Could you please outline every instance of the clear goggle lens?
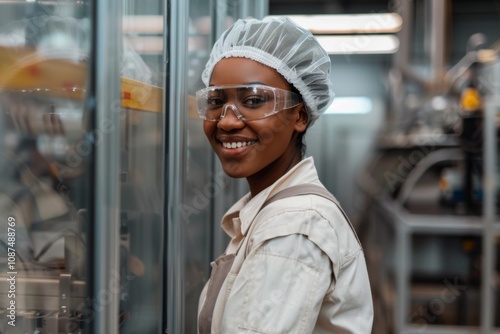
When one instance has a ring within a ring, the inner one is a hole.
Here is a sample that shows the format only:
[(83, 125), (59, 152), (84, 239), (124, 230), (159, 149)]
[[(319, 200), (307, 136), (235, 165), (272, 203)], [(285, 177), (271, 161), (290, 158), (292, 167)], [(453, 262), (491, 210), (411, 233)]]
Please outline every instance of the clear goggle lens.
[(293, 92), (273, 87), (262, 85), (240, 85), (236, 86), (213, 86), (200, 90), (196, 93), (198, 116), (206, 121), (217, 121), (223, 118), (229, 110), (227, 110), (230, 106), (240, 120), (247, 121), (261, 119), (275, 114), (280, 111), (294, 107), (302, 102), (301, 96)]

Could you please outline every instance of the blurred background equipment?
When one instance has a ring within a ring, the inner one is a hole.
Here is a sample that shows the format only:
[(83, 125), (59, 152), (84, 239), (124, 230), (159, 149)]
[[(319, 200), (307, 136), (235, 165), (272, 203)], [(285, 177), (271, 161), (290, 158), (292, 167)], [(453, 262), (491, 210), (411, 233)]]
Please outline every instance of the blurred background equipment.
[[(491, 41), (480, 31), (460, 39), (450, 34), (463, 28), (456, 18), (456, 1), (400, 1), (399, 12), (404, 21), (413, 20), (423, 22), (423, 32), (411, 25), (404, 25), (399, 34), (400, 46), (388, 75), (389, 101), (387, 117), (374, 149), (360, 174), (358, 185), (366, 195), (366, 210), (359, 221), (372, 278), (376, 309), (375, 333), (439, 333), (443, 332), (464, 333), (492, 333), (495, 327), (500, 327), (499, 289), (499, 267), (496, 258), (499, 251), (498, 196), (498, 112), (500, 108), (500, 63), (498, 41)], [(418, 57), (420, 44), (415, 43), (420, 33), (424, 34), (423, 49), (428, 52), (425, 59)], [(463, 53), (459, 59), (450, 52), (459, 41), (462, 45)]]

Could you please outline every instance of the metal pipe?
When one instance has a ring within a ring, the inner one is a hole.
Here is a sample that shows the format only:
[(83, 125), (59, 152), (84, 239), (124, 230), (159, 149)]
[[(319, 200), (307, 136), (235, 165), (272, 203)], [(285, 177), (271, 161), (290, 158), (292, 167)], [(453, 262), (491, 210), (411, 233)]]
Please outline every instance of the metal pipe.
[(396, 66), (404, 77), (416, 83), (426, 89), (430, 87), (429, 80), (415, 72), (410, 65), (410, 56), (413, 40), (412, 35), (413, 37), (413, 7), (414, 5), (413, 0), (400, 0), (397, 5), (397, 9), (403, 21), (402, 29), (397, 34), (400, 43), (398, 52), (396, 53), (395, 60)]
[(167, 21), (169, 25), (167, 30), (169, 39), (168, 48), (169, 56), (167, 85), (166, 90), (169, 94), (167, 111), (168, 116), (167, 171), (168, 176), (167, 195), (167, 223), (166, 260), (167, 270), (166, 274), (167, 290), (167, 333), (184, 333), (185, 296), (185, 226), (179, 210), (183, 202), (185, 185), (186, 148), (187, 144), (185, 131), (187, 119), (185, 110), (187, 110), (187, 51), (189, 11), (189, 1), (170, 0), (170, 10)]
[(398, 127), (404, 117), (402, 113), (406, 110), (405, 103), (405, 81), (409, 80), (417, 84), (427, 90), (429, 84), (425, 78), (417, 74), (409, 65), (412, 42), (413, 8), (413, 0), (399, 0), (394, 9), (401, 16), (403, 23), (401, 28), (397, 35), (399, 42), (399, 48), (393, 59), (395, 65), (391, 71), (389, 76), (392, 101), (391, 109), (392, 113), (389, 122), (393, 124), (390, 128)]
[(399, 13), (403, 20), (403, 25), (401, 29), (398, 33), (398, 37), (400, 42), (399, 50), (396, 55), (395, 62), (397, 67), (401, 72), (405, 78), (409, 79), (418, 84), (427, 90), (436, 89), (440, 92), (443, 90), (443, 86), (445, 70), (446, 50), (445, 46), (446, 28), (447, 0), (431, 0), (431, 6), (430, 41), (429, 45), (431, 74), (430, 78), (426, 78), (414, 71), (410, 64), (410, 53), (412, 45), (413, 5), (413, 0), (401, 0), (399, 3)]
[(396, 279), (396, 289), (397, 293), (396, 298), (397, 302), (395, 312), (395, 325), (396, 333), (404, 333), (411, 315), (409, 311), (410, 307), (410, 285), (411, 279), (409, 262), (411, 263), (411, 240), (410, 232), (403, 221), (397, 221), (396, 234), (396, 249), (397, 259), (396, 261), (399, 273)]
[(122, 36), (121, 28), (122, 10), (121, 1), (103, 1), (93, 0), (92, 5), (92, 17), (93, 21), (90, 80), (87, 103), (93, 121), (92, 128), (95, 132), (94, 137), (100, 131), (98, 144), (95, 137), (88, 139), (93, 145), (94, 151), (92, 197), (93, 207), (90, 224), (89, 239), (89, 259), (89, 296), (94, 303), (88, 307), (94, 307), (105, 302), (104, 308), (96, 312), (92, 323), (87, 329), (92, 333), (98, 333), (117, 334), (120, 293), (119, 248), (119, 225), (120, 193), (119, 189), (120, 133), (119, 111), (120, 105), (120, 77), (119, 64)]
[(430, 58), (431, 80), (435, 89), (437, 90), (436, 93), (442, 93), (443, 89), (444, 76), (445, 72), (445, 53), (446, 49), (445, 45), (446, 25), (446, 18), (447, 0), (431, 0), (431, 13), (430, 36)]
[[(483, 153), (484, 165), (484, 181), (483, 224), (482, 271), (481, 294), (482, 305), (481, 306), (481, 334), (488, 334), (492, 332), (493, 326), (493, 322), (495, 281), (494, 276), (495, 260), (494, 248), (495, 244), (495, 240), (498, 235), (495, 228), (496, 214), (496, 191), (498, 181), (496, 177), (497, 155), (497, 131), (496, 118), (500, 111), (500, 93), (498, 89), (494, 89), (492, 94), (486, 98), (484, 114), (484, 149)], [(500, 61), (497, 61), (493, 68), (493, 83), (497, 85), (500, 83)]]
[(409, 62), (412, 39), (413, 15), (413, 0), (400, 0), (398, 3), (397, 9), (403, 21), (402, 26), (400, 30), (397, 34), (400, 44), (399, 49), (395, 57), (395, 62), (397, 66), (407, 66)]

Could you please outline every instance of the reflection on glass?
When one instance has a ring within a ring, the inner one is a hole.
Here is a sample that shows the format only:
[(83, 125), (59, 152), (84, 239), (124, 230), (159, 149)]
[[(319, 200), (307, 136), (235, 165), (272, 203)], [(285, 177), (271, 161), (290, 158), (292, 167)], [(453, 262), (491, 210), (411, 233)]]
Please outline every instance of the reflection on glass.
[(195, 92), (202, 87), (201, 74), (207, 59), (210, 46), (211, 22), (209, 5), (213, 2), (197, 0), (189, 2), (189, 13), (188, 52), (185, 62), (187, 87), (185, 87), (188, 98), (187, 106), (188, 110), (181, 111), (187, 114), (185, 126), (186, 132), (186, 147), (181, 149), (186, 150), (185, 167), (185, 178), (182, 185), (183, 195), (181, 213), (182, 223), (185, 228), (184, 244), (185, 264), (184, 275), (185, 279), (184, 322), (184, 333), (197, 333), (197, 312), (199, 296), (204, 285), (209, 276), (209, 267), (211, 248), (213, 192), (213, 179), (209, 175), (212, 168), (212, 155), (196, 111)]
[[(187, 153), (183, 169), (185, 173), (182, 186), (183, 194), (180, 211), (181, 222), (168, 222), (184, 224), (184, 252), (185, 256), (184, 327), (184, 333), (196, 333), (198, 300), (202, 289), (210, 275), (210, 263), (222, 252), (228, 241), (220, 226), (220, 220), (230, 204), (242, 195), (237, 183), (228, 178), (214, 159), (213, 153), (202, 129), (203, 122), (199, 119), (196, 111), (195, 92), (204, 87), (201, 79), (201, 75), (209, 56), (214, 39), (240, 17), (253, 16), (254, 13), (248, 12), (244, 8), (258, 8), (257, 1), (235, 0), (209, 1), (201, 0), (191, 0), (189, 4), (189, 21), (188, 52), (186, 68), (187, 88), (186, 86), (187, 110), (180, 111), (187, 113), (185, 125), (186, 133), (186, 147), (180, 148)], [(179, 112), (177, 109), (169, 112)], [(245, 186), (243, 193), (247, 191)]]
[[(0, 333), (79, 333), (107, 303), (111, 295), (104, 293), (96, 301), (86, 297), (86, 283), (91, 273), (87, 272), (86, 253), (87, 249), (86, 232), (91, 218), (88, 209), (93, 200), (90, 196), (93, 185), (90, 164), (93, 157), (93, 145), (99, 145), (103, 133), (110, 130), (108, 125), (98, 123), (95, 130), (89, 131), (89, 118), (84, 105), (89, 70), (90, 24), (87, 6), (77, 3), (60, 2), (49, 5), (30, 3), (0, 3), (0, 136)], [(163, 259), (163, 158), (164, 115), (162, 103), (163, 65), (162, 59), (163, 47), (161, 43), (153, 49), (141, 48), (142, 38), (163, 39), (163, 0), (146, 4), (130, 1), (124, 5), (124, 28), (130, 23), (140, 30), (124, 31), (120, 67), (122, 97), (119, 110), (121, 123), (120, 164), (121, 196), (120, 217), (120, 242), (119, 313), (120, 333), (161, 333), (161, 311)], [(141, 31), (140, 21), (152, 14), (161, 25), (159, 31)]]
[(80, 4), (69, 4), (50, 6), (31, 3), (2, 3), (0, 9), (0, 128), (0, 333), (33, 333), (80, 332), (85, 320), (81, 311), (85, 310), (86, 246), (83, 224), (86, 218), (88, 202), (88, 174), (87, 161), (91, 156), (91, 139), (85, 136), (86, 117), (84, 104), (89, 48), (89, 26), (86, 7)]
[(122, 312), (120, 333), (161, 333), (163, 284), (163, 238), (164, 224), (163, 215), (164, 195), (163, 166), (164, 148), (163, 144), (164, 132), (164, 109), (162, 105), (164, 71), (163, 66), (163, 1), (155, 0), (144, 2), (129, 0), (124, 2), (123, 31), (123, 54), (121, 70), (122, 109), (120, 118), (122, 123), (121, 154), (121, 253), (126, 269), (123, 274), (126, 287), (127, 301), (120, 307)]

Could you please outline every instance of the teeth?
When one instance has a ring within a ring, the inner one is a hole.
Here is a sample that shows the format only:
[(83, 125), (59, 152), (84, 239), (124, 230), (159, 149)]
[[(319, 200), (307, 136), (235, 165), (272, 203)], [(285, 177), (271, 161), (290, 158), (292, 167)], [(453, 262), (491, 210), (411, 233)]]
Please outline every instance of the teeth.
[(233, 148), (231, 149), (238, 148), (248, 146), (254, 143), (256, 141), (249, 141), (247, 142), (233, 142), (229, 143), (227, 142), (223, 142), (222, 144), (224, 148)]

